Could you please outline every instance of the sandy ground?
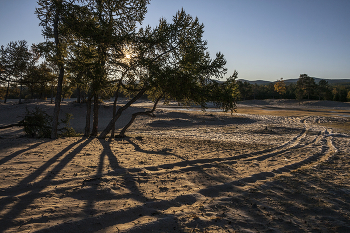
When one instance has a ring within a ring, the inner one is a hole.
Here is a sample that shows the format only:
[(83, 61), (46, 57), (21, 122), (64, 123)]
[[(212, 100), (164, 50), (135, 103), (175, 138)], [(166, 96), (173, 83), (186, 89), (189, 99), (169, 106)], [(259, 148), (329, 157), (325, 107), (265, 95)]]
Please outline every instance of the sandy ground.
[[(127, 133), (128, 137), (122, 139), (62, 138), (55, 140), (25, 138), (20, 127), (0, 130), (0, 232), (350, 232), (350, 161), (349, 154), (350, 104), (320, 101), (306, 101), (301, 104), (288, 100), (240, 101), (238, 112), (232, 115), (211, 109), (203, 113), (193, 108), (183, 109), (176, 106), (160, 106), (154, 118), (140, 117)], [(45, 103), (30, 103), (19, 105), (11, 103), (0, 105), (0, 126), (18, 122), (27, 108), (37, 106), (52, 112), (52, 105)], [(77, 132), (82, 132), (85, 122), (85, 106), (72, 103), (63, 103), (62, 108), (63, 116), (67, 111), (75, 116), (71, 123)], [(110, 102), (100, 106), (100, 129), (107, 125), (112, 109)], [(150, 106), (150, 102), (144, 101), (137, 104), (125, 114), (117, 125), (118, 129), (127, 121), (133, 111), (145, 109)]]

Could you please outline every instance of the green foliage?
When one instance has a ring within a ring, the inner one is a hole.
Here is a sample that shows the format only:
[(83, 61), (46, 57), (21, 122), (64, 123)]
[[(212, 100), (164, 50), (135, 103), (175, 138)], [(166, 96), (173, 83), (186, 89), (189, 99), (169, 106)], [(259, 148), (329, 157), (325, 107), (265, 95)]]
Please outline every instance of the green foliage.
[(23, 40), (19, 41), (14, 41), (16, 42), (11, 41), (6, 47), (2, 46), (0, 52), (0, 62), (2, 65), (2, 73), (9, 79), (13, 79), (10, 81), (16, 82), (22, 77), (26, 70), (30, 60), (32, 56), (28, 49), (27, 41)]
[(52, 117), (48, 115), (45, 111), (42, 110), (38, 107), (34, 107), (36, 108), (32, 111), (26, 109), (26, 114), (24, 118), (21, 123), (23, 124), (25, 133), (27, 137), (45, 138), (49, 138), (51, 134), (51, 127)]
[(65, 127), (62, 129), (60, 129), (61, 133), (60, 132), (59, 136), (66, 137), (72, 137), (79, 136), (71, 126), (70, 124), (70, 120), (73, 119), (73, 115), (69, 113), (67, 113), (66, 116), (66, 118), (61, 120), (61, 123), (65, 124)]
[(335, 85), (334, 87), (333, 85), (332, 93), (333, 97), (332, 97), (334, 101), (339, 101), (346, 102), (347, 100), (348, 93), (349, 89), (350, 88), (343, 85)]
[[(19, 123), (24, 126), (25, 135), (29, 137), (38, 138), (50, 138), (51, 134), (52, 117), (44, 111), (38, 107), (35, 107), (35, 109), (31, 111), (26, 108), (26, 113), (24, 119)], [(78, 136), (74, 129), (70, 126), (70, 120), (73, 119), (73, 115), (68, 113), (67, 113), (65, 118), (61, 120), (61, 123), (65, 125), (62, 129), (58, 130), (62, 132), (58, 136), (65, 137), (69, 137)]]
[(199, 22), (198, 18), (194, 18), (181, 10), (173, 17), (173, 21), (169, 24), (165, 19), (161, 19), (159, 26), (152, 31), (149, 27), (139, 31), (138, 36), (142, 42), (136, 45), (136, 50), (138, 54), (136, 61), (137, 66), (144, 69), (143, 75), (136, 77), (140, 80), (139, 84), (148, 89), (158, 93), (162, 93), (166, 99), (174, 100), (184, 105), (189, 105), (194, 103), (205, 107), (208, 98), (209, 88), (216, 88), (215, 92), (219, 95), (217, 86), (213, 82), (213, 78), (220, 79), (225, 75), (227, 70), (225, 67), (226, 61), (222, 53), (217, 53), (214, 59), (211, 59), (207, 49), (207, 42), (202, 38), (204, 30), (204, 26)]
[(214, 82), (214, 86), (212, 85), (209, 90), (212, 94), (207, 96), (209, 96), (208, 101), (209, 101), (213, 102), (216, 106), (220, 108), (224, 111), (226, 112), (231, 111), (232, 114), (236, 109), (236, 103), (239, 98), (240, 93), (238, 89), (238, 85), (236, 84), (236, 80), (238, 76), (238, 74), (236, 70), (233, 75), (228, 78), (226, 82), (220, 83)]
[(328, 81), (321, 79), (323, 80), (320, 80), (317, 86), (317, 93), (320, 101), (322, 99), (324, 100), (331, 99), (331, 89), (328, 83)]
[(31, 95), (31, 99), (35, 97), (40, 99), (44, 99), (50, 92), (50, 84), (55, 78), (56, 77), (52, 74), (52, 70), (49, 68), (47, 63), (42, 63), (39, 65), (33, 65), (29, 66), (26, 74), (23, 79), (22, 84), (26, 86)]
[(240, 94), (240, 98), (241, 100), (245, 100), (249, 98), (252, 95), (253, 91), (253, 85), (246, 81), (243, 81), (239, 80), (238, 82), (237, 80), (238, 89)]
[(313, 94), (316, 87), (316, 84), (314, 78), (310, 77), (306, 74), (301, 74), (297, 82), (296, 98), (298, 99), (302, 96), (301, 95), (302, 92), (304, 97), (306, 95), (310, 100), (310, 96)]
[[(1, 73), (0, 78), (3, 82), (7, 82), (9, 84), (13, 84), (17, 85), (22, 83), (24, 75), (30, 62), (34, 58), (33, 54), (28, 51), (28, 46), (26, 40), (20, 40), (22, 41), (11, 42), (5, 47), (1, 45), (0, 54), (0, 60), (1, 68), (0, 66)], [(5, 97), (5, 103), (8, 96), (9, 89), (7, 89)]]

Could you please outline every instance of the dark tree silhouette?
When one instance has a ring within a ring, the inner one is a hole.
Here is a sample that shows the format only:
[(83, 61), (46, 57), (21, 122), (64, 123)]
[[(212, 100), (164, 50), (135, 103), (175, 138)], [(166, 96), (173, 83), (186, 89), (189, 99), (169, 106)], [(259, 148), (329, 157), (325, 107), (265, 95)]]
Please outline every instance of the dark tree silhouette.
[(28, 66), (33, 54), (29, 52), (27, 42), (24, 40), (20, 40), (22, 41), (11, 42), (5, 47), (1, 45), (0, 54), (0, 62), (2, 65), (2, 69), (3, 69), (1, 77), (2, 81), (7, 83), (7, 88), (4, 103), (7, 101), (10, 83), (19, 84), (20, 88), (19, 103), (21, 103), (22, 86), (23, 82), (23, 78), (27, 71)]
[[(202, 38), (203, 30), (204, 26), (198, 22), (197, 18), (193, 18), (182, 10), (173, 19), (173, 23), (168, 23), (162, 18), (158, 27), (152, 31), (151, 28), (141, 29), (138, 35), (138, 42), (135, 46), (137, 55), (134, 60), (133, 67), (129, 70), (125, 76), (130, 84), (133, 88), (129, 90), (134, 93), (134, 97), (125, 105), (118, 109), (116, 114), (104, 131), (100, 134), (100, 138), (104, 138), (112, 129), (114, 124), (125, 110), (145, 93), (154, 97), (155, 101), (154, 109), (161, 95), (166, 99), (171, 99), (185, 105), (193, 103), (200, 104), (204, 109), (209, 98), (213, 81), (212, 78), (222, 78), (226, 72), (224, 56), (220, 53), (216, 54), (216, 58), (212, 60), (206, 50), (206, 43)], [(131, 119), (135, 119), (137, 115), (145, 114), (150, 115), (153, 111), (135, 114)], [(235, 105), (225, 102), (222, 106), (228, 108)], [(125, 130), (120, 134), (123, 136)]]
[(66, 29), (63, 24), (70, 24), (66, 21), (64, 22), (65, 15), (67, 7), (73, 3), (74, 1), (69, 2), (64, 0), (38, 0), (38, 6), (40, 7), (36, 8), (36, 13), (40, 21), (40, 24), (43, 28), (42, 33), (47, 41), (44, 45), (46, 46), (46, 55), (58, 68), (57, 88), (55, 102), (55, 106), (53, 116), (51, 138), (54, 139), (58, 137), (57, 132), (58, 122), (62, 92), (62, 87), (65, 69), (64, 64), (65, 54), (66, 52), (67, 38), (70, 33)]
[(310, 77), (306, 74), (301, 74), (297, 82), (297, 99), (301, 97), (302, 95), (302, 97), (306, 95), (309, 100), (310, 98), (310, 94), (311, 96), (314, 92), (316, 85), (314, 78)]

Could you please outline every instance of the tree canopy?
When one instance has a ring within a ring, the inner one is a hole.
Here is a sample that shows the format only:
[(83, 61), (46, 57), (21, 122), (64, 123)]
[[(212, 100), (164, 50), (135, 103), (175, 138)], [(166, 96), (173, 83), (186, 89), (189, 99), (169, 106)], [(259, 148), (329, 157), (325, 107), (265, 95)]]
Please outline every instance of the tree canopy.
[[(208, 101), (213, 101), (214, 96), (217, 103), (219, 103), (221, 98), (223, 103), (217, 105), (223, 107), (227, 110), (233, 110), (235, 106), (234, 104), (229, 105), (226, 97), (225, 102), (220, 94), (224, 89), (215, 82), (213, 78), (219, 79), (223, 77), (226, 72), (225, 66), (226, 61), (221, 53), (217, 53), (215, 58), (211, 59), (206, 47), (207, 43), (202, 39), (204, 26), (200, 24), (198, 19), (186, 14), (184, 10), (180, 10), (173, 18), (172, 23), (168, 23), (165, 19), (161, 19), (157, 28), (153, 29), (148, 27), (144, 29), (140, 29), (136, 35), (133, 42), (129, 46), (133, 48), (133, 58), (124, 75), (120, 76), (122, 80), (121, 83), (127, 83), (126, 88), (130, 88), (130, 91), (135, 93), (134, 97), (125, 107), (118, 110), (119, 112), (111, 121), (105, 130), (101, 133), (100, 137), (105, 137), (112, 129), (113, 124), (120, 116), (122, 112), (145, 93), (155, 99), (162, 97), (166, 100), (174, 100), (182, 104), (187, 105), (193, 103), (198, 104), (205, 108)], [(234, 87), (231, 93), (231, 102), (237, 96)], [(233, 85), (233, 77), (229, 81)]]
[[(205, 109), (208, 102), (212, 102), (225, 111), (234, 111), (236, 107), (235, 102), (238, 97), (238, 90), (236, 80), (238, 74), (235, 70), (232, 76), (224, 82), (218, 81), (226, 75), (227, 71), (225, 67), (226, 61), (223, 54), (218, 53), (211, 57), (207, 49), (207, 42), (203, 39), (204, 25), (183, 10), (178, 11), (169, 23), (166, 19), (160, 19), (158, 27), (139, 27), (147, 11), (148, 0), (108, 0), (38, 0), (38, 6), (35, 13), (40, 20), (43, 35), (46, 41), (34, 46), (31, 54), (24, 43), (20, 44), (24, 49), (20, 56), (24, 63), (17, 62), (15, 72), (10, 75), (11, 69), (7, 58), (8, 48), (1, 47), (1, 76), (4, 81), (10, 82), (7, 77), (15, 78), (20, 77), (18, 84), (25, 85), (33, 98), (34, 92), (39, 93), (39, 98), (43, 98), (51, 84), (51, 94), (56, 85), (56, 94), (52, 125), (51, 138), (56, 138), (61, 99), (75, 88), (80, 92), (84, 93), (87, 106), (86, 136), (90, 136), (90, 122), (91, 106), (93, 100), (93, 117), (92, 136), (97, 136), (98, 128), (98, 111), (100, 99), (115, 96), (113, 115), (110, 123), (99, 137), (105, 137), (114, 127), (116, 121), (124, 111), (140, 98), (145, 95), (155, 102), (152, 113), (159, 101), (176, 101), (180, 104), (185, 105), (196, 104)], [(117, 110), (115, 106), (120, 92), (130, 98), (129, 102)], [(44, 62), (38, 65), (32, 62), (40, 57)]]

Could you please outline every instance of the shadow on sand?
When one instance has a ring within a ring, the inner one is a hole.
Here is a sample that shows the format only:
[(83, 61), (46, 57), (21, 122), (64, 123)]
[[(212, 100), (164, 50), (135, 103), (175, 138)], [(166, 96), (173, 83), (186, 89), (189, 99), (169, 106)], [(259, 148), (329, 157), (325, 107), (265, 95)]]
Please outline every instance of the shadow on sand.
[[(218, 229), (233, 230), (243, 230), (271, 232), (280, 231), (306, 232), (319, 231), (350, 232), (350, 227), (349, 210), (350, 212), (349, 193), (342, 192), (342, 187), (337, 187), (332, 183), (306, 173), (302, 173), (289, 178), (283, 177), (272, 180), (267, 179), (283, 172), (287, 172), (318, 159), (319, 154), (315, 154), (313, 158), (293, 164), (285, 166), (274, 172), (259, 173), (230, 182), (212, 186), (205, 186), (196, 192), (176, 196), (167, 200), (163, 200), (147, 197), (139, 187), (139, 175), (140, 169), (128, 169), (123, 167), (118, 159), (118, 155), (112, 150), (110, 141), (99, 140), (102, 150), (99, 155), (99, 162), (96, 166), (96, 173), (84, 178), (81, 188), (89, 188), (88, 195), (76, 187), (53, 188), (57, 184), (71, 181), (72, 179), (56, 180), (56, 175), (79, 153), (94, 139), (81, 139), (64, 148), (16, 185), (1, 190), (0, 210), (3, 210), (5, 205), (11, 205), (10, 209), (0, 215), (0, 231), (4, 232), (15, 229), (19, 230), (22, 225), (34, 223), (46, 223), (52, 220), (63, 219), (63, 223), (43, 229), (36, 232), (79, 232), (83, 229), (88, 232), (119, 232), (115, 225), (129, 223), (146, 216), (155, 217), (150, 223), (131, 226), (127, 232), (186, 232), (190, 229), (202, 232)], [(235, 155), (231, 157), (193, 160), (186, 160), (182, 156), (164, 148), (163, 150), (146, 150), (141, 148), (142, 140), (133, 140), (129, 138), (124, 141), (134, 147), (135, 151), (143, 153), (155, 154), (161, 157), (172, 155), (184, 160), (180, 162), (144, 167), (145, 170), (153, 171), (165, 168), (170, 172), (185, 173), (189, 171), (195, 171), (194, 181), (211, 180), (219, 182), (220, 178), (206, 172), (202, 169), (208, 167), (220, 169), (218, 163), (234, 163), (240, 159), (255, 156), (264, 156), (276, 148)], [(35, 200), (47, 195), (48, 186), (57, 194), (65, 193), (68, 197), (83, 201), (84, 207), (79, 215), (81, 220), (70, 221), (70, 214), (58, 212), (50, 216), (35, 216), (23, 222), (17, 219), (21, 213), (31, 205)], [(131, 199), (139, 204), (129, 208), (123, 208), (115, 206), (113, 211), (98, 212), (93, 208), (100, 201)], [(191, 206), (188, 208), (197, 208), (194, 204), (203, 198), (212, 201), (194, 215), (174, 213), (170, 214), (164, 212), (172, 207)], [(106, 175), (123, 179), (119, 185), (128, 191), (123, 194), (116, 194), (99, 188), (104, 181)], [(40, 145), (38, 142), (27, 149), (20, 150), (0, 160), (1, 164), (5, 164), (13, 158)], [(331, 202), (339, 202), (342, 206), (342, 211), (334, 211)], [(103, 171), (104, 164), (108, 161), (113, 171), (107, 173)], [(40, 175), (46, 173), (43, 178), (36, 180)], [(255, 183), (254, 187), (241, 189)], [(215, 212), (215, 216), (209, 217), (209, 213)], [(177, 166), (177, 171), (171, 170)], [(78, 180), (83, 178), (73, 178)]]

